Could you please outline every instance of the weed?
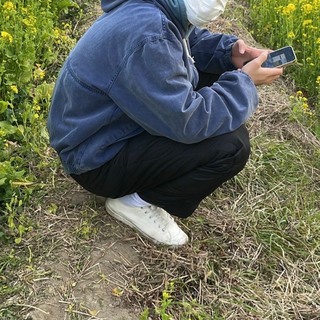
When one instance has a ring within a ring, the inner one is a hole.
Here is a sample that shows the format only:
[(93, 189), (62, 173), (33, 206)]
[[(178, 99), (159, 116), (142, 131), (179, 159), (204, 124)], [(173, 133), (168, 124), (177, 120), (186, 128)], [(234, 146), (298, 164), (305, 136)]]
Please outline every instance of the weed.
[(320, 138), (320, 122), (319, 118), (320, 112), (320, 66), (318, 62), (320, 58), (320, 27), (318, 14), (320, 10), (319, 0), (302, 1), (298, 0), (267, 0), (263, 1), (249, 0), (250, 8), (250, 15), (252, 19), (252, 27), (254, 36), (262, 43), (267, 46), (272, 48), (276, 48), (288, 45), (292, 45), (296, 50), (299, 63), (295, 66), (290, 67), (287, 71), (294, 77), (295, 83), (300, 92), (297, 99), (301, 101), (301, 95), (306, 96), (301, 105), (295, 101), (293, 113), (295, 117), (301, 118), (301, 112), (300, 108), (302, 105), (303, 118), (308, 120), (303, 123), (309, 126)]

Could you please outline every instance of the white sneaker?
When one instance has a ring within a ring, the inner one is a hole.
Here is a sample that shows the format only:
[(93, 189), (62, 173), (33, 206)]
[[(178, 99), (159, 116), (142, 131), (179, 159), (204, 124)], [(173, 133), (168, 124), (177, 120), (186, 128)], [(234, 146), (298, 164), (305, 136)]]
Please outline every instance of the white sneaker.
[(105, 203), (106, 209), (110, 215), (122, 222), (137, 230), (153, 242), (173, 246), (178, 246), (186, 244), (188, 241), (188, 237), (180, 228), (171, 216), (171, 215), (161, 208), (152, 205), (144, 207), (137, 207), (129, 206), (120, 202), (118, 199), (114, 199), (108, 198)]

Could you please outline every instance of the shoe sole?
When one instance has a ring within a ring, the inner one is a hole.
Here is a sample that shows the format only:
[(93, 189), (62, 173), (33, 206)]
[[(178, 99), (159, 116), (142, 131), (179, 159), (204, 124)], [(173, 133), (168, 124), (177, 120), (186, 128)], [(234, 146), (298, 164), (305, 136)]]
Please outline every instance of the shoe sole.
[(121, 216), (111, 208), (107, 202), (106, 202), (105, 206), (107, 211), (111, 216), (132, 228), (135, 230), (136, 230), (145, 237), (154, 243), (157, 244), (165, 245), (171, 247), (179, 247), (185, 244), (172, 245), (174, 244), (167, 244), (163, 242), (161, 242), (153, 238), (144, 232), (130, 221)]

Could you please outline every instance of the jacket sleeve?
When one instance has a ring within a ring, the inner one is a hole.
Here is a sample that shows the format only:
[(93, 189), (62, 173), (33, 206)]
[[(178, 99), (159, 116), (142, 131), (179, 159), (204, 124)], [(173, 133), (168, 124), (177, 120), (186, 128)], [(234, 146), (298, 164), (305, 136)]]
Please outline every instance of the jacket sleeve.
[(205, 29), (195, 28), (191, 33), (189, 37), (189, 42), (191, 50), (191, 53), (194, 58), (197, 69), (204, 72), (216, 74), (221, 74), (226, 71), (230, 71), (236, 69), (231, 60), (231, 53), (232, 45), (239, 39), (232, 35), (221, 34), (217, 33), (213, 33)]
[(194, 91), (190, 80), (190, 76), (183, 59), (183, 49), (180, 42), (164, 38), (154, 39), (154, 38), (134, 50), (122, 65), (116, 79), (109, 88), (108, 93), (115, 103), (131, 118), (151, 134), (163, 136), (184, 143), (195, 143), (210, 137), (233, 131), (242, 125), (252, 114), (256, 108), (258, 103), (257, 91), (250, 77), (244, 73), (237, 71), (225, 72), (213, 86)]

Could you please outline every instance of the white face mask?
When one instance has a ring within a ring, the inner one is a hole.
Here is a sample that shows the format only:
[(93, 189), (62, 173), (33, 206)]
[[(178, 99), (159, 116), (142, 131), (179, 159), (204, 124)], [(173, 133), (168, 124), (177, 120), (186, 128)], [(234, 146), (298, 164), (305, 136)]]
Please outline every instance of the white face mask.
[(228, 0), (184, 0), (185, 5), (186, 7), (187, 17), (190, 23), (195, 26), (200, 27), (216, 19), (224, 12), (226, 4)]

